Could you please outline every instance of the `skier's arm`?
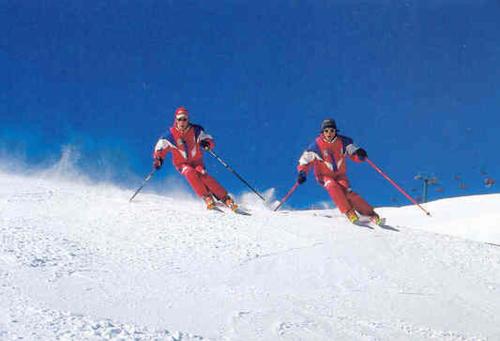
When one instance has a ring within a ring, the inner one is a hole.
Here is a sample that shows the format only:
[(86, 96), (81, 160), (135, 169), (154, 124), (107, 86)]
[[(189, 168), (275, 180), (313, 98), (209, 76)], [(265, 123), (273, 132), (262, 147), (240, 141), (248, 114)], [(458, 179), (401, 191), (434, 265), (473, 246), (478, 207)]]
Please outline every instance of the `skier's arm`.
[(299, 159), (299, 163), (297, 167), (298, 172), (302, 172), (306, 175), (312, 166), (313, 167), (315, 161), (318, 160), (322, 160), (321, 156), (321, 152), (318, 147), (315, 141), (308, 146), (308, 147), (302, 154), (300, 158)]
[(358, 147), (350, 154), (348, 153), (350, 158), (355, 162), (364, 162), (367, 155), (366, 151), (362, 148)]
[(297, 167), (297, 171), (300, 173), (301, 172), (306, 174), (306, 176), (309, 171), (312, 165), (312, 163), (305, 164), (301, 164), (299, 163)]
[(205, 132), (202, 128), (201, 130), (198, 137), (198, 141), (200, 145), (201, 148), (205, 150), (211, 150), (215, 147), (215, 143), (213, 137)]
[(298, 174), (297, 181), (300, 185), (306, 181), (307, 175), (310, 169), (314, 165), (314, 161), (321, 159), (319, 155), (317, 150), (315, 150), (315, 146), (313, 143), (308, 149), (304, 151), (299, 160), (297, 168)]
[(307, 178), (307, 174), (311, 166), (313, 161), (309, 161), (308, 163), (305, 163), (304, 159), (308, 157), (307, 156), (303, 157), (306, 152), (304, 152), (299, 161), (297, 168), (298, 173), (297, 178), (297, 184), (301, 184), (305, 182)]
[(367, 155), (366, 151), (362, 148), (359, 147), (355, 144), (354, 143), (352, 139), (344, 136), (342, 136), (343, 144), (344, 142), (345, 150), (346, 154), (350, 157), (350, 159), (356, 162), (364, 162)]
[(162, 168), (161, 167), (166, 156), (173, 146), (172, 144), (167, 138), (161, 137), (157, 142), (154, 149), (153, 156), (154, 161), (153, 162), (153, 167), (156, 169)]

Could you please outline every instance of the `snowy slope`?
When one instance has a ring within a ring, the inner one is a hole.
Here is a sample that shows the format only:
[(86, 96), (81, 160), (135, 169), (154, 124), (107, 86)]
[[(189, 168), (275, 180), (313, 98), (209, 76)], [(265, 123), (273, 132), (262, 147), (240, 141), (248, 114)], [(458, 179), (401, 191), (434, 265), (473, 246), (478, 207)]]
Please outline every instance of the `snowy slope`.
[(426, 207), (434, 214), (430, 219), (413, 207), (379, 209), (394, 229), (372, 229), (350, 226), (335, 210), (274, 213), (254, 206), (250, 217), (206, 211), (200, 202), (142, 193), (130, 204), (131, 191), (109, 186), (65, 182), (47, 178), (23, 177), (0, 173), (0, 339), (84, 339), (123, 338), (179, 340), (427, 340), (500, 339), (500, 247), (487, 243), (500, 244), (500, 195), (455, 198), (431, 203)]

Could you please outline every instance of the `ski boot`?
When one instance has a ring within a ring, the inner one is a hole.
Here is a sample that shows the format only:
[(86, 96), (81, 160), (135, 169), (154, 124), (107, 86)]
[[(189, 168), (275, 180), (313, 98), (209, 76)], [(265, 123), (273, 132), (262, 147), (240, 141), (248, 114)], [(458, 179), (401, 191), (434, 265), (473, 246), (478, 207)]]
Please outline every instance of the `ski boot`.
[(235, 211), (238, 209), (238, 206), (230, 196), (226, 196), (222, 201), (224, 202), (224, 204), (234, 212)]
[(359, 218), (355, 211), (352, 209), (345, 213), (345, 215), (350, 222), (354, 224), (357, 224), (359, 222)]
[(385, 221), (385, 219), (381, 218), (376, 212), (369, 217), (371, 222), (378, 226), (380, 226), (384, 225)]
[(207, 209), (211, 210), (215, 208), (216, 206), (216, 205), (215, 201), (211, 195), (207, 195), (202, 199), (205, 201)]

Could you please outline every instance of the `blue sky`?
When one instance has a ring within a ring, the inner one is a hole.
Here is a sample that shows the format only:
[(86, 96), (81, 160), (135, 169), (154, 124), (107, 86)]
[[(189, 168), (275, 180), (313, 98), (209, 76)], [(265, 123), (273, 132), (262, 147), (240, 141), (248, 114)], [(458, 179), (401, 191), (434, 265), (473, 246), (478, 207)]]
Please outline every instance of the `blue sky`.
[[(430, 191), (430, 199), (451, 196), (498, 191), (498, 184), (487, 190), (481, 181), (487, 176), (500, 179), (498, 155), (500, 118), (500, 4), (496, 1), (254, 1), (2, 1), (0, 9), (0, 146), (9, 157), (21, 158), (35, 168), (57, 158), (63, 145), (73, 145), (81, 151), (78, 167), (97, 178), (104, 163), (115, 181), (135, 187), (128, 174), (143, 176), (151, 169), (151, 147), (172, 122), (172, 114), (177, 106), (184, 105), (191, 111), (193, 121), (202, 124), (217, 140), (216, 152), (259, 190), (276, 187), (278, 197), (283, 196), (295, 181), (297, 160), (303, 149), (316, 137), (322, 118), (333, 117), (342, 131), (366, 149), (371, 159), (413, 195), (419, 196), (420, 184), (412, 178), (421, 171), (440, 178), (443, 192)], [(366, 164), (350, 163), (349, 172), (353, 188), (375, 205), (404, 205), (407, 200)], [(329, 198), (311, 177), (290, 200), (291, 206), (304, 207)], [(246, 187), (207, 155), (207, 168), (230, 192), (241, 193)], [(168, 165), (161, 176), (172, 176), (176, 172)], [(462, 180), (468, 189), (459, 188)]]

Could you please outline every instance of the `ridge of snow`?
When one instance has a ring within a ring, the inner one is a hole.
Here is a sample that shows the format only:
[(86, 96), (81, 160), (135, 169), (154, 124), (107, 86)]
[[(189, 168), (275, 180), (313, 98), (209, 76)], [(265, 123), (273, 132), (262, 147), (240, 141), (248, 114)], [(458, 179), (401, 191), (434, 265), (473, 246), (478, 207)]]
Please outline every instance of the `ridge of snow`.
[(500, 244), (500, 194), (447, 199), (425, 204), (434, 217), (430, 218), (413, 206), (377, 209), (394, 229), (372, 229), (352, 226), (335, 210), (273, 212), (247, 202), (253, 213), (250, 217), (206, 211), (200, 201), (141, 193), (131, 205), (128, 200), (132, 192), (107, 185), (96, 185), (0, 173), (0, 339), (144, 339), (191, 340), (214, 339), (240, 340), (425, 339), (434, 338), (451, 340), (500, 338), (500, 247), (490, 244)]

